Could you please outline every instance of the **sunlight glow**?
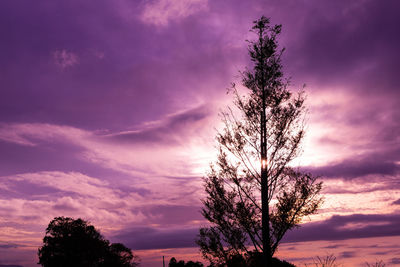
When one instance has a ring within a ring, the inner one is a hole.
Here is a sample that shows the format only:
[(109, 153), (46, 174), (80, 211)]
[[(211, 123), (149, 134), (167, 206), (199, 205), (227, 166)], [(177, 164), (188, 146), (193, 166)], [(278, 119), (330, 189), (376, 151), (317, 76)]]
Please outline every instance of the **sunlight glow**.
[(265, 169), (267, 165), (267, 162), (264, 158), (262, 161), (262, 168)]

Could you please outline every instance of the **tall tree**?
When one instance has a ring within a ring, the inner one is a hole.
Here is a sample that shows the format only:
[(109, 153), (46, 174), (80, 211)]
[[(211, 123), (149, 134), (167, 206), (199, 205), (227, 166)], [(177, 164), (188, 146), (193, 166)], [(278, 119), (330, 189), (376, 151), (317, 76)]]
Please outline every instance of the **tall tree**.
[(249, 41), (249, 54), (254, 68), (242, 71), (242, 84), (249, 90), (247, 95), (241, 95), (234, 83), (232, 90), (236, 109), (229, 108), (220, 114), (225, 128), (217, 134), (219, 153), (217, 159), (204, 181), (205, 190), (207, 195), (203, 202), (202, 214), (212, 224), (208, 227), (201, 228), (197, 242), (205, 258), (215, 265), (226, 265), (230, 259), (240, 256), (251, 258), (262, 253), (263, 266), (271, 266), (271, 260), (280, 242), (287, 231), (299, 225), (303, 217), (315, 213), (321, 202), (320, 192), (322, 185), (315, 177), (290, 166), (291, 161), (299, 155), (301, 142), (304, 136), (305, 96), (303, 90), (295, 95), (288, 90), (289, 82), (284, 76), (282, 71), (281, 56), (284, 50), (278, 48), (277, 37), (281, 31), (281, 25), (270, 25), (269, 19), (263, 16), (253, 24), (252, 30), (258, 37), (253, 41)]

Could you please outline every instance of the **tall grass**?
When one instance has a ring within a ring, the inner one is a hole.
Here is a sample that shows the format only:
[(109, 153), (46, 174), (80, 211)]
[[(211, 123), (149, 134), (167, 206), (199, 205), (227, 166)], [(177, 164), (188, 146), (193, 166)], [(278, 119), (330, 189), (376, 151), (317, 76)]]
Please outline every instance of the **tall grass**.
[[(317, 256), (316, 258), (313, 258), (313, 263), (311, 264), (305, 264), (305, 267), (339, 267), (344, 265), (338, 263), (336, 258), (333, 254), (329, 254), (328, 256), (322, 257)], [(382, 260), (380, 261), (376, 261), (375, 263), (371, 263), (365, 262), (365, 267), (385, 267), (386, 265)]]
[(384, 267), (387, 265), (382, 261), (376, 261), (376, 262), (371, 264), (367, 262), (365, 264), (366, 267)]
[(342, 266), (342, 265), (336, 262), (336, 257), (332, 254), (331, 254), (324, 257), (319, 257), (319, 256), (313, 259), (313, 263), (310, 265), (305, 264), (306, 267), (313, 267), (311, 266), (320, 267), (338, 267)]

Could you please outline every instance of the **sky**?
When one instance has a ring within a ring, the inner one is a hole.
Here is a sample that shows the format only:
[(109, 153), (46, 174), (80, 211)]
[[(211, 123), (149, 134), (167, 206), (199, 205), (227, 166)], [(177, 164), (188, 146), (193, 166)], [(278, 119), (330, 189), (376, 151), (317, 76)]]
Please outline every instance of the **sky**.
[(254, 37), (249, 31), (253, 21), (264, 15), (283, 27), (279, 40), (280, 47), (285, 47), (283, 62), (285, 75), (291, 78), (291, 90), (295, 91), (306, 84), (308, 114), (307, 131), (302, 154), (295, 163), (302, 168), (321, 176), (325, 201), (318, 214), (306, 219), (300, 228), (288, 233), (277, 255), (300, 266), (316, 257), (333, 253), (344, 266), (361, 266), (367, 261), (383, 260), (390, 266), (400, 266), (400, 97), (398, 71), (400, 67), (399, 2), (394, 0), (377, 1), (367, 0), (282, 0), (95, 0), (56, 0), (26, 1), (1, 0), (0, 8), (0, 265), (12, 264), (27, 267), (37, 266), (37, 248), (41, 245), (46, 226), (56, 215), (87, 219), (110, 241), (124, 243), (142, 258), (142, 267), (161, 266), (161, 255), (187, 260), (202, 260), (194, 241), (200, 227), (207, 224), (199, 213), (203, 196), (202, 179), (216, 155), (214, 138), (220, 123), (217, 113), (231, 104), (231, 96), (225, 93), (232, 82), (240, 82), (239, 71), (251, 66), (245, 41)]

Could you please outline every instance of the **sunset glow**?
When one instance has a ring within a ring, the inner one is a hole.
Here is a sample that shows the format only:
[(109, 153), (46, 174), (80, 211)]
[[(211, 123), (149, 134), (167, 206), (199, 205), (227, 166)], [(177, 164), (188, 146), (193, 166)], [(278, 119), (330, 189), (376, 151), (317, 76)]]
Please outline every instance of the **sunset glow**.
[[(122, 242), (142, 258), (141, 267), (162, 266), (162, 257), (204, 261), (194, 241), (201, 227), (208, 223), (201, 214), (202, 200), (205, 195), (202, 179), (217, 156), (216, 134), (222, 128), (220, 112), (232, 104), (232, 94), (226, 94), (232, 83), (238, 84), (240, 93), (247, 92), (241, 85), (240, 72), (251, 66), (245, 41), (255, 37), (249, 31), (253, 21), (265, 14), (273, 24), (283, 24), (279, 44), (285, 48), (282, 59), (285, 74), (290, 80), (290, 90), (297, 93), (305, 83), (307, 115), (306, 131), (301, 154), (290, 165), (321, 177), (324, 202), (318, 214), (305, 218), (301, 227), (287, 233), (277, 256), (302, 267), (318, 256), (334, 254), (343, 266), (359, 266), (381, 260), (389, 266), (400, 266), (400, 94), (398, 73), (400, 69), (399, 2), (364, 0), (347, 1), (311, 0), (307, 1), (237, 0), (136, 0), (105, 1), (55, 0), (27, 1), (1, 0), (0, 5), (0, 239), (0, 265), (38, 266), (37, 248), (41, 245), (47, 224), (57, 215), (89, 220), (110, 242)], [(267, 166), (268, 162), (258, 158), (255, 167)]]

